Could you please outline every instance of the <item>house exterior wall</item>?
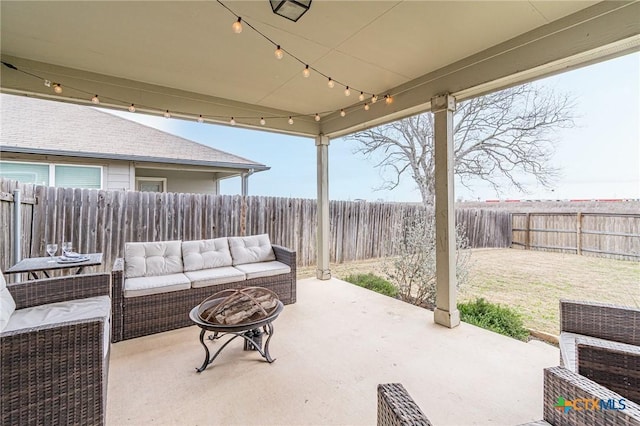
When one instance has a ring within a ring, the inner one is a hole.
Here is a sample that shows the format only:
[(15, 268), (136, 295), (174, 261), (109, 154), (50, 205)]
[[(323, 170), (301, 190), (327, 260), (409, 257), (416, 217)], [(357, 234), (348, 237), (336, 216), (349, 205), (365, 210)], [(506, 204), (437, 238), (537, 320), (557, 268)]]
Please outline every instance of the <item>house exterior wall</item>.
[(218, 195), (218, 186), (216, 182), (216, 172), (191, 171), (177, 170), (155, 169), (151, 169), (140, 167), (136, 167), (136, 177), (155, 177), (167, 179), (167, 192), (196, 193), (201, 193)]

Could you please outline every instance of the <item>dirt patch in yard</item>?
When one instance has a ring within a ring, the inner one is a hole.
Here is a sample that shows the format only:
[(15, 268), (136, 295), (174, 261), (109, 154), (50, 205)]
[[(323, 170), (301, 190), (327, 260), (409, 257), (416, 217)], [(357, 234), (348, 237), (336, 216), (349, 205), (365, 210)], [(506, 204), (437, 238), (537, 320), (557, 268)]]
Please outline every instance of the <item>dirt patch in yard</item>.
[[(552, 334), (558, 334), (559, 330), (558, 300), (563, 298), (601, 302), (640, 307), (640, 262), (626, 261), (558, 253), (509, 249), (473, 249), (471, 259), (471, 277), (469, 285), (460, 289), (458, 301), (464, 301), (480, 297), (515, 308), (522, 316), (526, 327)], [(332, 275), (338, 278), (344, 278), (350, 274), (371, 272), (382, 276), (382, 259), (371, 260), (331, 265)], [(315, 267), (298, 268), (298, 278), (315, 277)]]

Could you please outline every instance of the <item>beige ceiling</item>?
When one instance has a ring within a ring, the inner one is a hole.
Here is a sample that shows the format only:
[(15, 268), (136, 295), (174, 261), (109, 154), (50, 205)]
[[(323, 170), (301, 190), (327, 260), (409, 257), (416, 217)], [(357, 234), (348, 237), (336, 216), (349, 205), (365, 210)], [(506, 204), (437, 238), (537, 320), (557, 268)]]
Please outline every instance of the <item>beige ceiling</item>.
[[(235, 17), (215, 1), (127, 2), (123, 1), (37, 2), (1, 1), (1, 51), (3, 59), (50, 80), (99, 94), (105, 103), (120, 107), (132, 101), (151, 114), (166, 109), (188, 116), (202, 114), (214, 121), (227, 122), (226, 116), (237, 115), (239, 124), (257, 126), (258, 117), (286, 117), (268, 120), (268, 125), (278, 130), (310, 135), (323, 131), (323, 125), (336, 133), (369, 121), (357, 100), (358, 91), (345, 98), (341, 85), (329, 90), (325, 78), (314, 73), (307, 80), (301, 75), (302, 65), (287, 55), (280, 61), (274, 58), (272, 45), (245, 25), (241, 35), (230, 31)], [(224, 1), (242, 18), (307, 63), (335, 79), (357, 89), (376, 94), (398, 93), (398, 102), (386, 112), (379, 103), (370, 114), (380, 120), (423, 106), (430, 98), (418, 100), (402, 95), (406, 89), (442, 79), (432, 90), (464, 89), (503, 76), (504, 71), (516, 72), (566, 56), (624, 40), (639, 33), (633, 17), (640, 18), (638, 4), (614, 2), (592, 6), (597, 2), (553, 1), (314, 1), (308, 13), (295, 23), (272, 14), (268, 1)], [(39, 81), (2, 68), (2, 91), (49, 95), (51, 91)], [(507, 69), (496, 60), (495, 73), (479, 68), (475, 75), (486, 73), (478, 81), (460, 74), (457, 84), (444, 83), (446, 75), (499, 57), (510, 64)], [(351, 116), (349, 126), (339, 123), (337, 111), (346, 107)], [(67, 88), (62, 95), (86, 101), (87, 95)], [(559, 50), (556, 55), (540, 50), (545, 40)], [(297, 115), (310, 115), (323, 112), (323, 123), (315, 123), (312, 118)], [(288, 130), (287, 115), (294, 115), (297, 123)], [(567, 47), (558, 42), (566, 32)], [(513, 60), (504, 55), (520, 52)]]

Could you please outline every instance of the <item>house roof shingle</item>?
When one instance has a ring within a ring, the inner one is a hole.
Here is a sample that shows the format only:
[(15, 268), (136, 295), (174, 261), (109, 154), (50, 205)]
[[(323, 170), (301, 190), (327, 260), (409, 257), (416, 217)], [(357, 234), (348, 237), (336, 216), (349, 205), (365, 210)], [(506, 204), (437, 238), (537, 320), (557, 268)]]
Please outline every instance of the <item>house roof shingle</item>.
[(127, 160), (146, 162), (193, 165), (212, 167), (221, 167), (238, 169), (269, 170), (265, 165), (170, 134), (90, 107), (58, 102), (47, 101), (20, 96), (1, 94), (0, 99), (0, 151), (81, 157)]

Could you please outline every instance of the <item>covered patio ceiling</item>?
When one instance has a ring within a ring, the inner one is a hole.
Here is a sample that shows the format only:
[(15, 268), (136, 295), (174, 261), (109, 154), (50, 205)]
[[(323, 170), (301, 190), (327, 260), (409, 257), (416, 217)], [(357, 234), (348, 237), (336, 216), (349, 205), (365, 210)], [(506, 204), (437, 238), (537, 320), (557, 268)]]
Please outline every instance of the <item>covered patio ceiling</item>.
[[(332, 138), (428, 109), (432, 96), (451, 92), (458, 100), (581, 65), (638, 50), (640, 27), (640, 6), (639, 2), (545, 1), (479, 2), (397, 1), (313, 1), (310, 9), (296, 24), (272, 13), (269, 1), (222, 1), (246, 22), (242, 34), (235, 34), (231, 28), (236, 16), (216, 1), (185, 2), (61, 1), (1, 1), (1, 59), (38, 77), (62, 84), (64, 91), (58, 96), (41, 80), (3, 66), (1, 76), (2, 92), (18, 93), (88, 104), (94, 93), (100, 96), (102, 106), (126, 108), (133, 102), (138, 111), (159, 115), (168, 110), (175, 117), (194, 119), (201, 115), (209, 122), (228, 123), (233, 116), (238, 125), (314, 137), (323, 134)], [(286, 53), (281, 61), (274, 57), (274, 45), (248, 27), (247, 22), (313, 68), (352, 88), (351, 97), (345, 97), (343, 84), (329, 90), (326, 78), (314, 71), (308, 79), (302, 76), (303, 65)], [(393, 94), (394, 103), (378, 102), (367, 111), (362, 108), (372, 94)], [(364, 102), (357, 100), (361, 90), (369, 94)], [(317, 112), (323, 117), (318, 123), (313, 119)], [(267, 124), (260, 126), (259, 119), (264, 116)]]

